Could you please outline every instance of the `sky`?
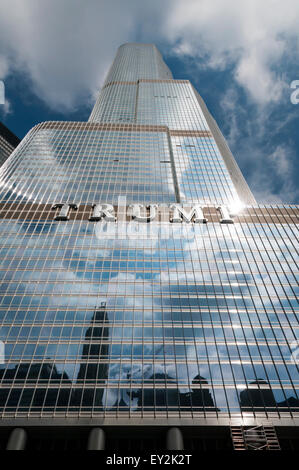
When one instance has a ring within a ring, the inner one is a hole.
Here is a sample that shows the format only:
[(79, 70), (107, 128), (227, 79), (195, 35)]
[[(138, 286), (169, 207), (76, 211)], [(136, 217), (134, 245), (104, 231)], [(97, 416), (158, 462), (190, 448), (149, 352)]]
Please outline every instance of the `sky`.
[[(86, 121), (119, 45), (128, 42), (154, 42), (161, 52), (175, 79), (189, 79), (202, 96), (224, 135), (259, 204), (299, 204), (299, 198), (299, 80), (299, 0), (153, 0), (23, 0), (0, 0), (0, 78), (5, 84), (5, 104), (0, 106), (0, 120), (22, 139), (36, 123), (49, 120)], [(298, 79), (298, 89), (291, 89), (291, 83)]]

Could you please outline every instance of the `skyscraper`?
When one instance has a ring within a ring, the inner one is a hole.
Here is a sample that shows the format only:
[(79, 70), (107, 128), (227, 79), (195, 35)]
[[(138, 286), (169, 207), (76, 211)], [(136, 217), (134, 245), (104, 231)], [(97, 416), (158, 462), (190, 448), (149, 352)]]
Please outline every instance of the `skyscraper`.
[(274, 448), (295, 446), (298, 433), (298, 317), (296, 265), (298, 206), (262, 206), (257, 204), (217, 125), (200, 96), (188, 80), (174, 80), (156, 47), (150, 44), (124, 44), (118, 51), (88, 122), (47, 122), (34, 126), (0, 170), (1, 263), (0, 270), (2, 279), (0, 311), (2, 351), (0, 402), (4, 440), (9, 438), (9, 447), (43, 448), (43, 439), (51, 440), (51, 429), (61, 430), (53, 445), (89, 442), (89, 448), (103, 448), (106, 435), (107, 448), (127, 447), (150, 449), (154, 446), (173, 448)]

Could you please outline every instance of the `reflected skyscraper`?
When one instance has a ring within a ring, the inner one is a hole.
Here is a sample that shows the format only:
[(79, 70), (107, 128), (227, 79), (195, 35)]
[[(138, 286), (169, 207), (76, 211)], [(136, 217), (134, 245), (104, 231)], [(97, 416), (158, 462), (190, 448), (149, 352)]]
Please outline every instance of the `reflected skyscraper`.
[(266, 407), (270, 411), (275, 411), (276, 403), (273, 391), (265, 380), (259, 379), (257, 381), (250, 383), (249, 388), (240, 392), (240, 401), (243, 411), (252, 411), (253, 408), (256, 411), (262, 410)]
[(299, 400), (293, 396), (290, 396), (286, 399), (280, 402), (275, 399), (275, 396), (269, 383), (261, 379), (256, 379), (258, 380), (249, 384), (248, 388), (240, 392), (240, 402), (242, 411), (246, 412), (250, 412), (253, 410), (256, 412), (263, 411), (266, 406), (268, 411), (272, 411), (276, 412), (277, 410), (284, 411), (284, 408), (289, 409), (296, 412), (296, 408), (298, 408), (299, 404)]
[(0, 166), (5, 162), (10, 155), (20, 142), (20, 139), (12, 132), (1, 122), (0, 123)]
[[(202, 437), (204, 427), (212, 428), (215, 441), (228, 431), (232, 422), (237, 426), (270, 426), (280, 436), (281, 430), (294, 430), (298, 424), (298, 387), (297, 340), (298, 336), (297, 269), (298, 206), (257, 204), (222, 134), (199, 94), (188, 80), (175, 80), (155, 45), (132, 43), (119, 48), (88, 122), (45, 122), (33, 127), (0, 170), (1, 290), (0, 317), (4, 356), (0, 375), (6, 393), (0, 395), (1, 424), (5, 427), (52, 429), (56, 422), (68, 426), (70, 439), (75, 418), (77, 428), (97, 427), (98, 447), (103, 445), (102, 432), (118, 434), (123, 426), (122, 436), (142, 440), (142, 424), (148, 436), (151, 426), (163, 436), (171, 424), (169, 439), (179, 431), (181, 425), (189, 428), (184, 444)], [(35, 388), (37, 394), (51, 393), (51, 400), (27, 400), (25, 408), (21, 396), (29, 388)], [(42, 373), (41, 365), (53, 368), (55, 379)], [(37, 377), (32, 383), (30, 373), (15, 373), (36, 368)]]
[(180, 402), (182, 409), (187, 410), (191, 407), (196, 411), (207, 412), (215, 411), (219, 411), (215, 406), (213, 398), (210, 391), (208, 387), (208, 381), (204, 378), (199, 375), (197, 375), (192, 381), (191, 391), (187, 393), (180, 395)]
[[(48, 408), (53, 409), (57, 404), (63, 411), (69, 404), (70, 398), (69, 386), (71, 382), (65, 372), (59, 373), (55, 364), (46, 361), (42, 363), (21, 363), (12, 369), (0, 368), (0, 375), (1, 385), (0, 394), (0, 403), (6, 403), (6, 408), (12, 412), (17, 405), (23, 413), (31, 409), (40, 410)], [(14, 384), (23, 384), (25, 381), (27, 385), (23, 390), (17, 387), (12, 392), (11, 389)], [(65, 389), (63, 385), (69, 385)], [(49, 388), (44, 387), (45, 383)]]
[[(85, 344), (83, 345), (82, 358), (77, 378), (77, 383), (84, 386), (76, 390), (76, 394), (75, 405), (80, 405), (84, 407), (88, 406), (90, 407), (95, 406), (100, 410), (102, 407), (102, 403), (104, 387), (108, 374), (108, 360), (109, 348), (108, 344), (109, 332), (108, 326), (109, 322), (106, 309), (106, 303), (102, 302), (100, 309), (96, 310), (91, 320), (90, 325), (85, 334)], [(97, 384), (103, 388), (96, 388)]]

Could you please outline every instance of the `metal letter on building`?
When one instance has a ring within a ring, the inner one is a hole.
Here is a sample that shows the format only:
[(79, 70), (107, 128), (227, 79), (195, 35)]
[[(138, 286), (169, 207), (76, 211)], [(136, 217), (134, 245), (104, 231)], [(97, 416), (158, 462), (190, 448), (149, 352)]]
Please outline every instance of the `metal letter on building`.
[[(153, 204), (150, 205), (145, 207), (144, 205), (138, 204), (134, 204), (129, 207), (132, 209), (132, 217), (135, 221), (140, 222), (149, 222), (155, 219), (157, 214), (157, 205), (153, 205)], [(141, 211), (142, 207), (146, 213), (148, 208), (150, 212), (149, 215), (141, 216)]]
[(171, 220), (174, 223), (182, 223), (183, 220), (187, 222), (191, 222), (192, 218), (193, 219), (195, 223), (206, 223), (207, 221), (203, 214), (202, 208), (198, 205), (193, 206), (190, 211), (189, 214), (182, 206), (178, 204), (174, 204), (170, 207), (173, 209), (173, 216)]
[(53, 211), (54, 209), (55, 211), (58, 207), (60, 209), (59, 213), (55, 218), (54, 220), (60, 221), (64, 221), (69, 220), (69, 210), (72, 209), (77, 210), (78, 208), (76, 204), (58, 203), (57, 203), (52, 206)]
[(227, 224), (233, 224), (234, 222), (227, 207), (223, 205), (219, 206), (218, 205), (217, 210), (220, 212), (221, 216), (220, 223)]
[(109, 204), (94, 204), (93, 207), (93, 211), (92, 216), (88, 219), (91, 221), (100, 221), (103, 217), (107, 221), (112, 222), (116, 220), (115, 216), (114, 215), (114, 209), (113, 205)]

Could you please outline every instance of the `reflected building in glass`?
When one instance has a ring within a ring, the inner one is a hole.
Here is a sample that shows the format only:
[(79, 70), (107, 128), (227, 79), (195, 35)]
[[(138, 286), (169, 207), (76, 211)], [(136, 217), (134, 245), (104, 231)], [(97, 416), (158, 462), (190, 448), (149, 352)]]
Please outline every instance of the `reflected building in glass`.
[(20, 142), (20, 139), (12, 132), (1, 122), (0, 123), (0, 167), (7, 159)]
[(88, 122), (45, 122), (34, 127), (0, 169), (1, 289), (0, 313), (2, 350), (0, 401), (2, 434), (11, 447), (18, 445), (37, 450), (52, 439), (54, 448), (59, 446), (48, 430), (70, 428), (59, 442), (70, 443), (72, 437), (90, 448), (103, 448), (105, 434), (107, 449), (131, 441), (133, 448), (164, 448), (238, 448), (240, 441), (245, 448), (264, 439), (266, 448), (295, 446), (299, 412), (297, 266), (298, 206), (283, 205), (267, 206), (257, 204), (217, 125), (200, 96), (188, 80), (174, 80), (155, 45), (134, 43), (120, 46)]

